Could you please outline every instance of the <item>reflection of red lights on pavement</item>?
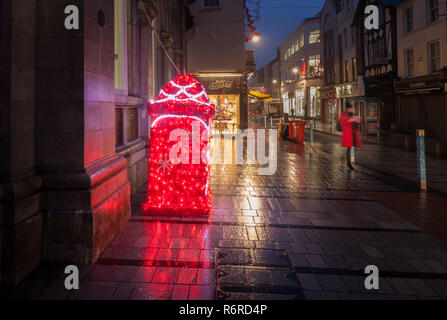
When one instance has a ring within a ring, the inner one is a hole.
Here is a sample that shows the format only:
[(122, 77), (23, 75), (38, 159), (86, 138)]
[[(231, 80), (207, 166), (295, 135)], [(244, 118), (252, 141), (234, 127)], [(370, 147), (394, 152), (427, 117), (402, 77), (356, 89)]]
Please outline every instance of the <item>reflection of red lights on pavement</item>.
[[(203, 86), (193, 77), (189, 75), (181, 75), (164, 86), (155, 100), (148, 103), (148, 113), (151, 117), (152, 123), (150, 137), (150, 149), (147, 200), (143, 205), (143, 211), (148, 214), (157, 214), (176, 213), (187, 214), (208, 213), (211, 207), (211, 193), (209, 189), (210, 171), (210, 164), (202, 162), (203, 158), (209, 159), (210, 124), (215, 112), (214, 106), (209, 99)], [(183, 158), (182, 150), (189, 150), (187, 163), (173, 164), (170, 158), (170, 154), (173, 148), (180, 149), (177, 153), (178, 158)], [(188, 134), (186, 141), (170, 141), (170, 134), (177, 129), (181, 129)]]

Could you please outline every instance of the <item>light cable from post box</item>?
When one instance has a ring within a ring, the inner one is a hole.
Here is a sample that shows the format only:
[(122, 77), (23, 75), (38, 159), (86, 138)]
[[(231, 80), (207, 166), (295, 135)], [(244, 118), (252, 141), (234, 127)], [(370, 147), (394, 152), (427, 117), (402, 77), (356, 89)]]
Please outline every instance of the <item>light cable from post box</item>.
[(146, 10), (142, 1), (142, 0), (139, 1), (140, 9), (144, 11), (146, 17), (149, 25), (151, 29), (155, 35), (166, 56), (167, 56), (170, 62), (174, 67), (180, 76), (182, 73), (178, 67), (172, 59), (167, 51), (160, 38), (157, 32), (152, 25), (150, 18)]

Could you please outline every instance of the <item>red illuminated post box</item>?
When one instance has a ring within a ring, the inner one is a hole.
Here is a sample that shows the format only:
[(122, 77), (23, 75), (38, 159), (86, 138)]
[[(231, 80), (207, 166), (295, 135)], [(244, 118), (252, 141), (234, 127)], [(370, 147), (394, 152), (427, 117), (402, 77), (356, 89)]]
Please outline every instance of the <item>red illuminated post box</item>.
[(211, 207), (211, 193), (209, 188), (210, 176), (210, 166), (209, 162), (210, 152), (210, 132), (211, 122), (215, 113), (215, 106), (211, 103), (203, 86), (192, 75), (181, 75), (164, 86), (156, 99), (148, 103), (147, 110), (151, 118), (149, 166), (147, 200), (143, 205), (143, 212), (150, 214), (170, 213), (193, 214), (201, 214), (208, 213)]

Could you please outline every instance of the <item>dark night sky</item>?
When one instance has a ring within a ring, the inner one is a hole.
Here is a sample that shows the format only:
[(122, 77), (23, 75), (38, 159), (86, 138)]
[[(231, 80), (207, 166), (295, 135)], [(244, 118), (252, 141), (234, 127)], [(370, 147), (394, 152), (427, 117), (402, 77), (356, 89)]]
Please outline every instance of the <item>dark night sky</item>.
[(306, 18), (314, 16), (318, 13), (323, 5), (324, 0), (261, 0), (260, 20), (256, 22), (257, 31), (261, 32), (261, 39), (256, 43), (252, 41), (247, 43), (247, 49), (255, 49), (255, 55), (256, 69), (258, 69), (266, 64), (276, 56), (276, 49), (291, 33), (298, 26), (300, 22)]

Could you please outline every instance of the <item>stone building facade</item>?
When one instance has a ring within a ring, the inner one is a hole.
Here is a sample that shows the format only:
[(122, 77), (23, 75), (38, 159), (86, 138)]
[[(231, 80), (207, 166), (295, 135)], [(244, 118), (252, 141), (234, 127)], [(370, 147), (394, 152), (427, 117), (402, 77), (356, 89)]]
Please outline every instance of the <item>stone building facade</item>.
[(187, 66), (187, 72), (196, 76), (199, 81), (204, 85), (212, 101), (216, 106), (216, 116), (213, 125), (222, 129), (232, 130), (238, 128), (245, 129), (248, 125), (248, 98), (247, 75), (253, 67), (254, 62), (249, 60), (245, 47), (245, 34), (244, 1), (238, 0), (220, 0), (208, 1), (200, 0), (192, 3), (189, 8), (191, 14), (194, 18), (194, 26), (186, 33), (186, 42), (187, 52), (186, 56)]
[(319, 16), (305, 19), (279, 47), (280, 63), (280, 71), (281, 77), (280, 81), (281, 91), (281, 96), (283, 104), (283, 112), (291, 116), (307, 118), (320, 118), (320, 93), (321, 79), (320, 56), (320, 21)]
[[(417, 129), (425, 129), (426, 138), (426, 149), (429, 154), (446, 157), (447, 153), (447, 84), (447, 1), (433, 1), (415, 0), (413, 1), (402, 1), (396, 8), (397, 32), (397, 57), (398, 63), (397, 78), (395, 82), (395, 90), (397, 97), (397, 113), (395, 131), (414, 136)], [(411, 139), (410, 149), (415, 149), (415, 139)]]
[(335, 131), (335, 127), (340, 114), (347, 103), (351, 103), (354, 106), (356, 115), (361, 115), (362, 111), (364, 91), (363, 80), (358, 77), (357, 46), (357, 40), (356, 31), (353, 21), (359, 0), (326, 0), (320, 13), (320, 19), (322, 34), (322, 66), (323, 72), (322, 77), (323, 83), (321, 93), (321, 101), (324, 117), (321, 117), (324, 121), (332, 126), (332, 130)]
[[(185, 66), (184, 35), (187, 16), (186, 1), (143, 0), (3, 0), (0, 4), (0, 239), (0, 284), (16, 285), (43, 261), (63, 263), (92, 263), (130, 217), (130, 195), (143, 186), (147, 178), (148, 124), (145, 108), (147, 100), (155, 96), (161, 87), (176, 74), (154, 36), (156, 31), (181, 69)], [(67, 30), (63, 24), (67, 16), (64, 12), (67, 5), (74, 5), (79, 9), (80, 29)], [(155, 28), (150, 27), (144, 10)]]

